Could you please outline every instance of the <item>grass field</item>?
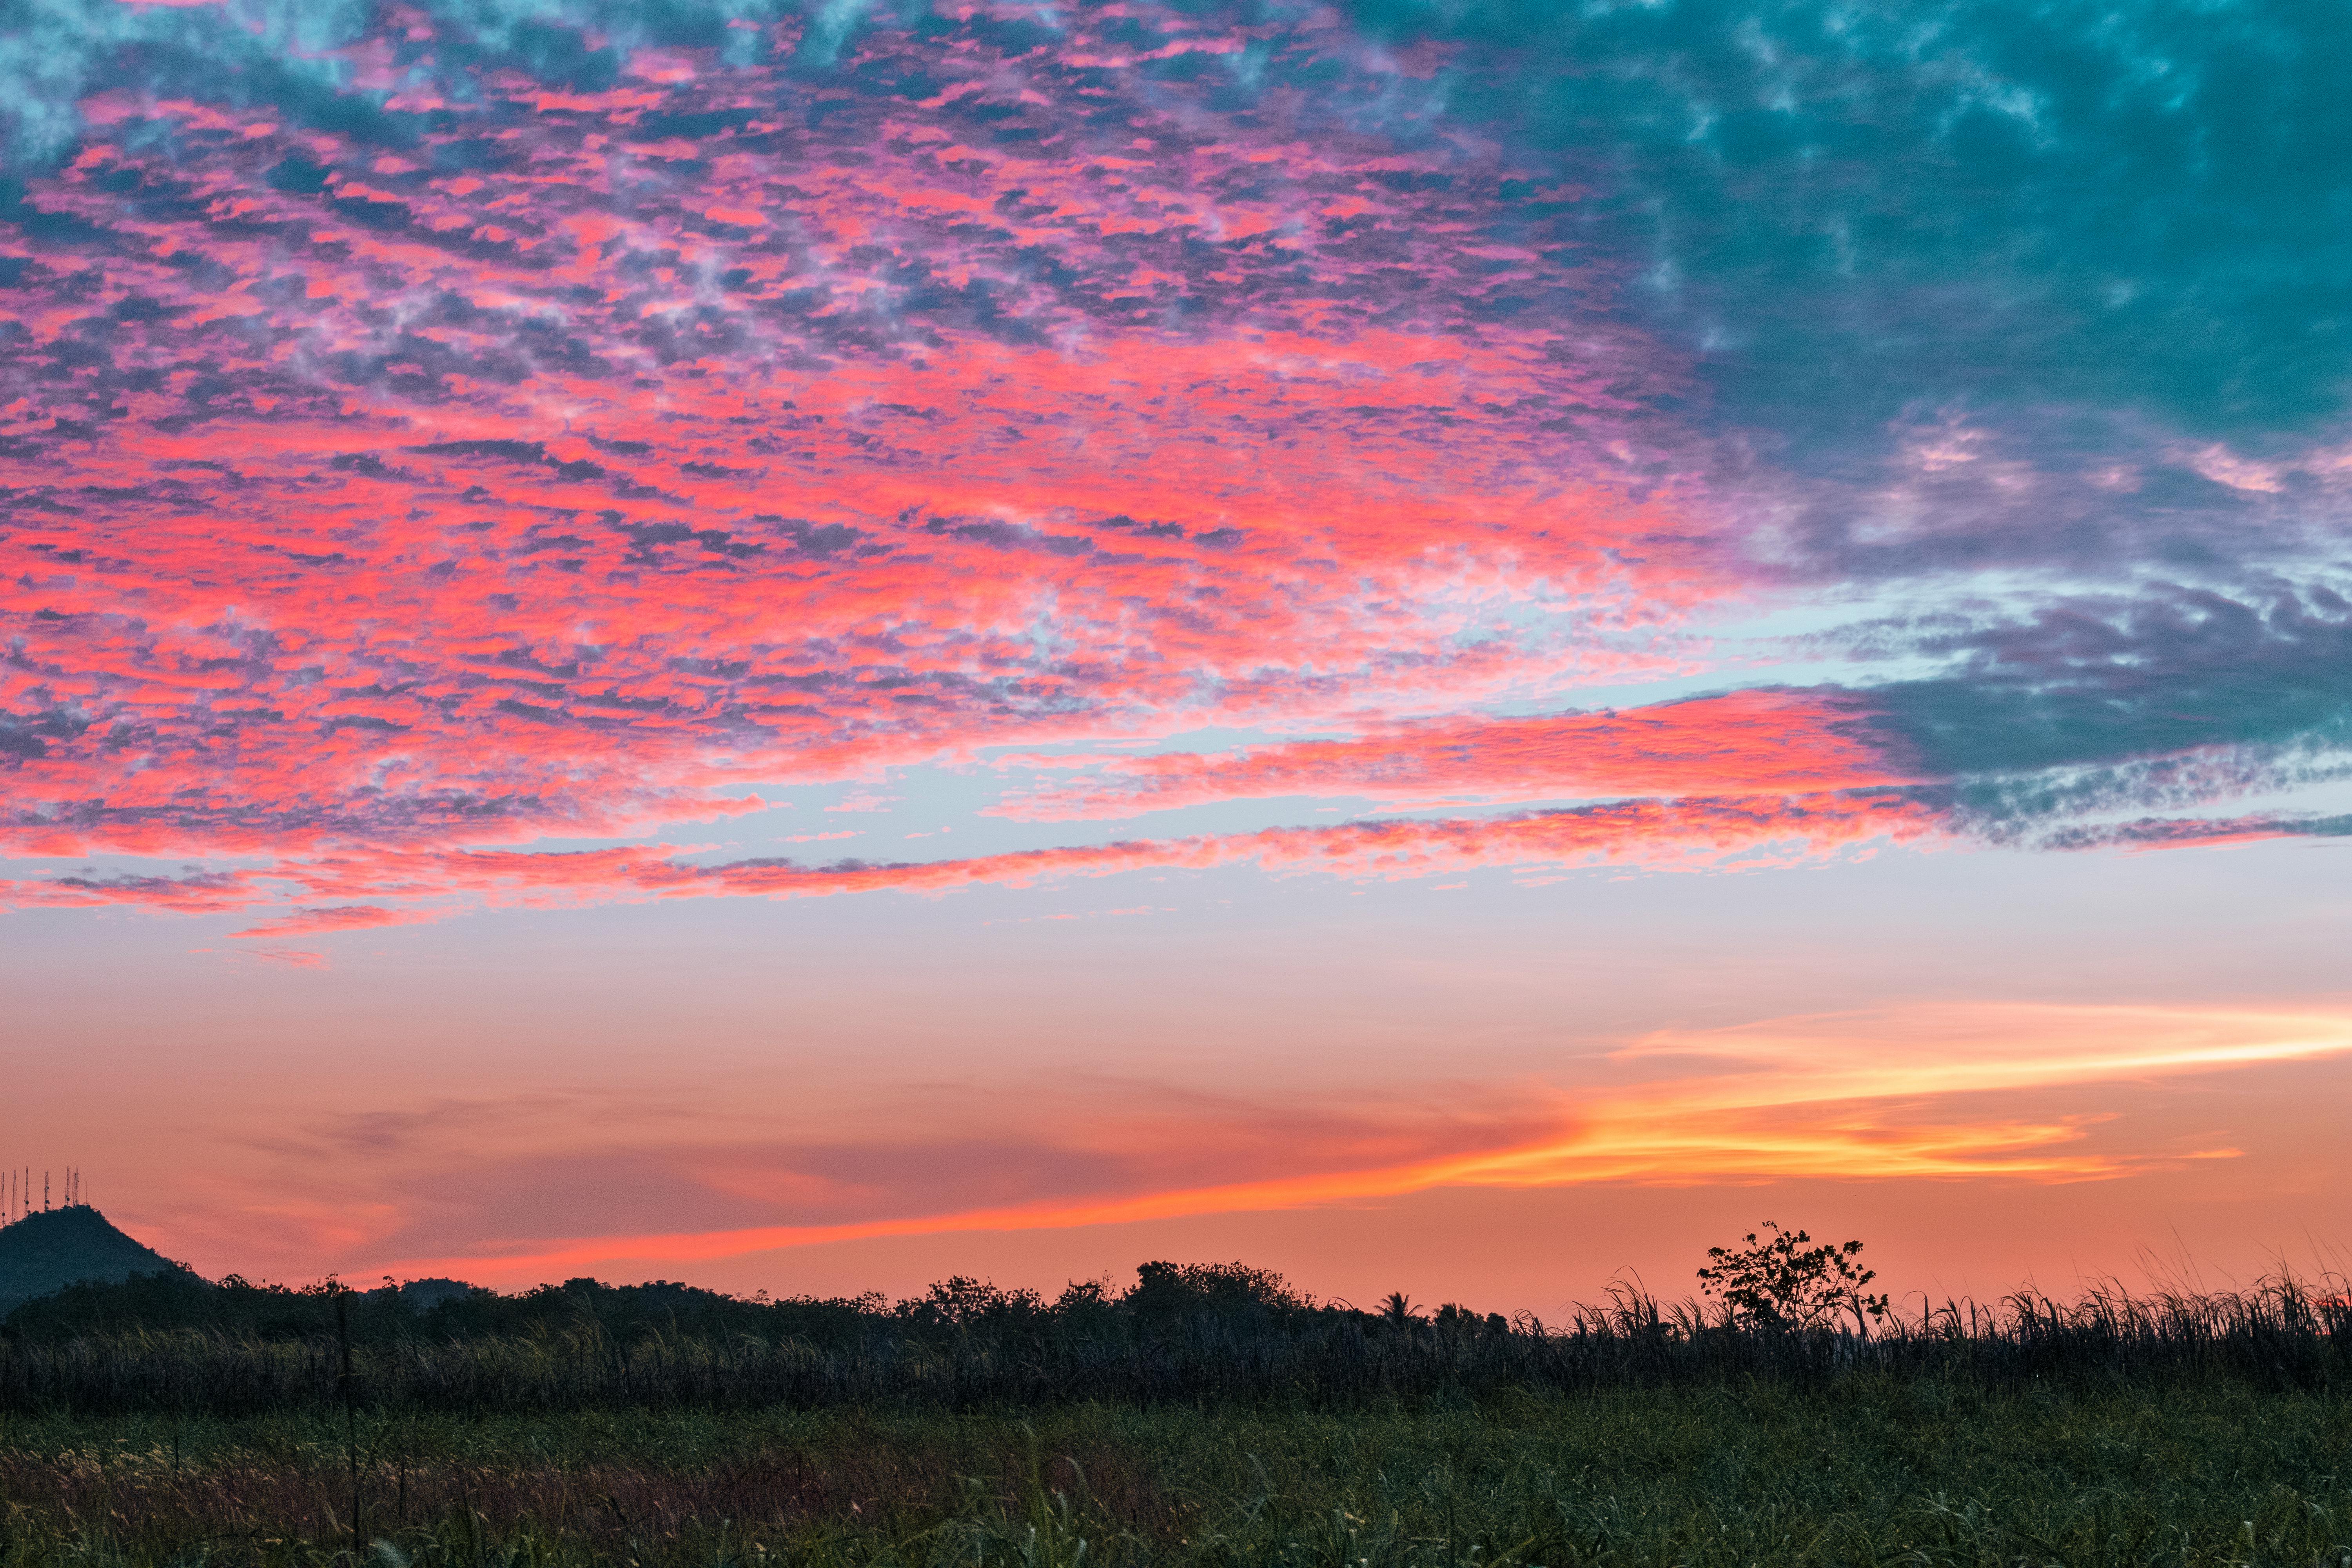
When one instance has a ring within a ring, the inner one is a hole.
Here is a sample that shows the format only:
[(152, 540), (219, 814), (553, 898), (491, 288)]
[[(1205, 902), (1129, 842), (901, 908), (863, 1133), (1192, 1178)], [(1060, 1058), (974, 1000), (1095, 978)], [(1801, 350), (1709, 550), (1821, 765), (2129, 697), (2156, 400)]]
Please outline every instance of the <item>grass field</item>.
[(395, 1293), (210, 1284), (179, 1274), (67, 1289), (16, 1309), (0, 1327), (0, 1568), (73, 1564), (508, 1568), (535, 1564), (1286, 1565), (1290, 1568), (1456, 1568), (1580, 1564), (2271, 1564), (2352, 1568), (2352, 1310), (2340, 1279), (2207, 1295), (2096, 1289), (2070, 1303), (2021, 1292), (1995, 1304), (1885, 1310), (1840, 1250), (1749, 1240), (1760, 1296), (1664, 1305), (1631, 1290), (1554, 1321), (1315, 1301), (1243, 1265), (1146, 1265), (1129, 1291), (1076, 1284), (1055, 1300), (956, 1279), (907, 1301), (738, 1299), (674, 1285), (613, 1287), (580, 1279), (514, 1296), (463, 1290), (422, 1309)]
[[(1931, 1380), (1857, 1376), (1829, 1386), (1622, 1390), (1330, 1412), (1083, 1405), (1029, 1412), (614, 1412), (481, 1418), (372, 1413), (357, 1418), (362, 1554), (375, 1563), (1215, 1563), (1494, 1565), (1510, 1563), (2352, 1564), (2352, 1404), (2339, 1393), (2258, 1389), (2232, 1380), (2070, 1392), (2061, 1388), (1974, 1390)], [(353, 1481), (340, 1419), (310, 1414), (236, 1419), (0, 1417), (0, 1563), (322, 1563), (351, 1548)]]

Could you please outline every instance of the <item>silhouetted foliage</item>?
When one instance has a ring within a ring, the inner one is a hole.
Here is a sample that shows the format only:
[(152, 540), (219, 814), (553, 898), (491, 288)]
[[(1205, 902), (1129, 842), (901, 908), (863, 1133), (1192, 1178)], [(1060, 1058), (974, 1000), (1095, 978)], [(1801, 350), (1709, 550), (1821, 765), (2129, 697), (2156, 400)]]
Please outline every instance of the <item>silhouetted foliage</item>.
[(70, 1201), (62, 1207), (38, 1209), (0, 1226), (0, 1318), (21, 1303), (80, 1282), (118, 1282), (142, 1276), (191, 1276), (184, 1266), (165, 1258), (117, 1229), (92, 1205)]
[(1183, 1264), (1151, 1262), (1139, 1266), (1138, 1283), (1121, 1303), (1141, 1324), (1159, 1325), (1202, 1314), (1243, 1318), (1258, 1322), (1280, 1321), (1284, 1316), (1313, 1310), (1313, 1299), (1292, 1289), (1280, 1274), (1235, 1262), (1223, 1264)]
[[(2241, 1294), (2137, 1296), (2105, 1289), (2068, 1305), (2028, 1292), (1992, 1306), (1948, 1301), (1911, 1321), (1861, 1313), (1852, 1328), (1784, 1306), (1772, 1320), (1729, 1302), (1663, 1304), (1629, 1288), (1555, 1324), (1479, 1315), (1450, 1303), (1425, 1316), (1399, 1292), (1375, 1312), (1309, 1299), (1270, 1272), (1242, 1266), (1150, 1263), (1124, 1293), (1095, 1281), (1074, 1284), (1053, 1300), (959, 1276), (913, 1299), (744, 1299), (667, 1281), (619, 1288), (583, 1279), (517, 1294), (379, 1289), (349, 1298), (356, 1399), (370, 1408), (487, 1414), (635, 1408), (967, 1408), (1172, 1402), (1348, 1407), (1385, 1400), (1767, 1380), (1815, 1383), (1860, 1372), (1992, 1384), (2222, 1376), (2306, 1389), (2341, 1385), (2352, 1321), (2340, 1281), (2316, 1290), (2283, 1279)], [(0, 1335), (0, 1410), (234, 1413), (336, 1409), (341, 1391), (334, 1281), (296, 1289), (229, 1279), (215, 1287), (167, 1279), (77, 1288), (18, 1310)], [(1866, 1277), (1800, 1268), (1793, 1278), (1858, 1292)]]
[(1806, 1231), (1788, 1232), (1775, 1222), (1765, 1221), (1773, 1239), (1760, 1242), (1757, 1233), (1748, 1233), (1741, 1249), (1709, 1248), (1711, 1264), (1696, 1271), (1705, 1295), (1721, 1298), (1739, 1326), (1770, 1330), (1819, 1328), (1843, 1315), (1851, 1314), (1858, 1330), (1886, 1317), (1889, 1297), (1866, 1293), (1864, 1288), (1876, 1278), (1875, 1271), (1856, 1267), (1853, 1260), (1865, 1246), (1861, 1240), (1808, 1246), (1811, 1239)]

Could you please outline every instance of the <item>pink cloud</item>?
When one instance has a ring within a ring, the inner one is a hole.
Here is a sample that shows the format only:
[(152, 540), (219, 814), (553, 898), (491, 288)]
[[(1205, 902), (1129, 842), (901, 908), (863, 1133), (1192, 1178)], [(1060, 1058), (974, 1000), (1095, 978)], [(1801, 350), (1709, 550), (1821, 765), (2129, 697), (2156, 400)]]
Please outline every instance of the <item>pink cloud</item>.
[[(1654, 799), (1480, 818), (1412, 818), (1042, 849), (918, 862), (842, 861), (824, 866), (766, 858), (708, 865), (681, 860), (660, 847), (553, 852), (367, 849), (279, 860), (245, 895), (251, 905), (280, 901), (282, 884), (320, 899), (463, 898), (494, 906), (684, 897), (804, 897), (889, 890), (935, 894), (979, 885), (1025, 887), (1064, 878), (1254, 864), (1271, 871), (1395, 880), (1487, 867), (1573, 867), (1620, 864), (1667, 867), (1757, 867), (1808, 860), (1880, 839), (1914, 841), (1943, 831), (1941, 815), (1897, 789), (1685, 801)], [(448, 911), (364, 903), (309, 908), (234, 934), (245, 936), (352, 929), (438, 918)], [(32, 883), (19, 901), (37, 902), (47, 884)]]
[(228, 934), (234, 938), (276, 937), (376, 928), (433, 921), (445, 912), (437, 910), (388, 908), (376, 905), (344, 905), (295, 909), (292, 912)]
[[(1089, 771), (1079, 779), (1046, 783), (1010, 797), (992, 812), (1026, 819), (1113, 816), (1243, 796), (1341, 795), (1412, 803), (1459, 791), (1493, 800), (1590, 795), (1738, 795), (1769, 790), (1801, 792), (1911, 782), (1915, 773), (1869, 728), (1872, 716), (1865, 699), (1843, 693), (1757, 689), (1626, 710), (1506, 719), (1453, 719), (1393, 724), (1360, 740), (1298, 742), (1224, 753), (1171, 752), (1147, 756), (1071, 759)], [(1055, 758), (1018, 758), (1006, 761), (1050, 769)]]
[[(703, 59), (595, 95), (510, 79), (396, 159), (335, 135), (115, 90), (91, 100), (81, 154), (27, 188), (31, 208), (110, 235), (100, 252), (16, 225), (4, 242), (24, 265), (4, 301), (26, 333), (0, 432), (0, 479), (22, 503), (0, 547), (0, 715), (11, 772), (0, 841), (31, 851), (287, 852), (339, 841), (426, 846), (634, 829), (667, 817), (754, 809), (744, 779), (873, 777), (885, 765), (1137, 723), (1295, 721), (1477, 700), (1572, 663), (1592, 673), (1671, 667), (1674, 657), (1528, 627), (1529, 595), (1575, 603), (1579, 626), (1649, 627), (1730, 588), (1669, 489), (1633, 500), (1609, 443), (1650, 394), (1682, 384), (1676, 357), (1603, 320), (1511, 324), (1482, 305), (1510, 288), (1601, 284), (1585, 260), (1467, 254), (1454, 232), (1500, 220), (1501, 153), (1468, 139), (1404, 147), (1380, 132), (1235, 120), (1193, 88), (1119, 77), (1123, 103), (1104, 105), (1085, 22), (1056, 57), (1024, 60), (902, 35), (870, 41), (949, 86), (928, 104), (863, 99), (793, 113), (810, 88), (786, 73)], [(95, 424), (66, 377), (94, 310), (107, 310), (110, 363), (139, 384)], [(1005, 110), (1126, 124), (1053, 154), (997, 133)], [(652, 110), (735, 124), (702, 142), (633, 130)], [(1395, 64), (1318, 34), (1336, 68), (1389, 84)], [(189, 194), (128, 216), (111, 192), (125, 180)], [(924, 258), (919, 294), (910, 288), (884, 253)], [(1182, 47), (1239, 48), (1221, 24)], [(1218, 277), (1198, 277), (1199, 244), (1219, 247)], [(470, 169), (436, 176), (436, 148)]]

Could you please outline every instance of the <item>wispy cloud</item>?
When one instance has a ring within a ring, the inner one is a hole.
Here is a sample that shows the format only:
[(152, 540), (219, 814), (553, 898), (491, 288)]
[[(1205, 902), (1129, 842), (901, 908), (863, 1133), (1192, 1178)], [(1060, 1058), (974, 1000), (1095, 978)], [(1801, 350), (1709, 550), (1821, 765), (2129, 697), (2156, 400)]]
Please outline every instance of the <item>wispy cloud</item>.
[(228, 934), (237, 938), (271, 937), (372, 929), (436, 919), (436, 911), (418, 909), (394, 909), (377, 905), (343, 905), (298, 908), (289, 913)]
[[(410, 892), (468, 896), (489, 906), (684, 897), (797, 898), (886, 890), (938, 893), (980, 885), (1024, 887), (1058, 879), (1102, 877), (1139, 870), (1254, 864), (1273, 871), (1397, 880), (1482, 867), (1569, 867), (1615, 864), (1762, 867), (1808, 859), (1875, 840), (1912, 840), (1938, 831), (1938, 815), (1907, 791), (1888, 789), (1680, 801), (1640, 800), (1474, 818), (1408, 818), (1024, 851), (914, 862), (844, 859), (823, 865), (765, 858), (705, 864), (677, 858), (656, 847), (562, 852), (382, 851), (288, 859), (239, 879), (244, 904), (277, 903), (289, 887), (320, 898), (370, 898)], [(421, 909), (352, 904), (303, 908), (235, 935), (265, 935), (362, 928), (442, 917), (447, 905)], [(87, 902), (83, 889), (53, 882), (0, 883), (0, 897), (25, 905)], [(179, 909), (177, 884), (159, 889), (159, 907)], [(206, 910), (236, 907), (226, 892), (209, 893)], [(131, 901), (133, 889), (115, 889), (113, 901)]]
[[(2114, 1006), (1925, 1004), (1872, 1013), (1801, 1016), (1718, 1030), (1659, 1032), (1631, 1044), (1619, 1059), (1650, 1070), (1648, 1082), (1612, 1091), (1556, 1091), (1547, 1097), (1548, 1127), (1497, 1148), (1487, 1142), (1376, 1163), (1349, 1163), (1344, 1148), (1301, 1147), (1324, 1167), (1088, 1198), (971, 1205), (834, 1222), (757, 1226), (705, 1232), (597, 1233), (560, 1243), (396, 1260), (387, 1268), (531, 1278), (619, 1259), (706, 1260), (779, 1248), (884, 1237), (1094, 1226), (1394, 1197), (1444, 1186), (1515, 1186), (1599, 1182), (1681, 1184), (1784, 1178), (1992, 1177), (2032, 1183), (2113, 1179), (2170, 1162), (2227, 1156), (2213, 1149), (2131, 1152), (2091, 1144), (2082, 1113), (1984, 1115), (1986, 1097), (2022, 1098), (2071, 1086), (2242, 1070), (2352, 1054), (2352, 1019), (2339, 1013)], [(788, 1206), (806, 1200), (807, 1189), (785, 1182), (772, 1190)], [(1096, 1171), (1084, 1184), (1098, 1190), (1133, 1181)]]
[[(1586, 796), (1739, 796), (1774, 790), (1799, 793), (1908, 782), (1907, 763), (1889, 754), (1891, 735), (1872, 733), (1877, 716), (1864, 698), (1845, 692), (1757, 689), (1621, 711), (1579, 712), (1508, 720), (1465, 719), (1401, 722), (1360, 740), (1297, 742), (1223, 753), (1177, 752), (1079, 760), (1084, 774), (1014, 793), (992, 811), (1027, 819), (1114, 816), (1232, 798), (1291, 795), (1357, 796), (1408, 804), (1469, 795), (1497, 801)], [(1052, 758), (1012, 758), (999, 763), (1052, 769)]]

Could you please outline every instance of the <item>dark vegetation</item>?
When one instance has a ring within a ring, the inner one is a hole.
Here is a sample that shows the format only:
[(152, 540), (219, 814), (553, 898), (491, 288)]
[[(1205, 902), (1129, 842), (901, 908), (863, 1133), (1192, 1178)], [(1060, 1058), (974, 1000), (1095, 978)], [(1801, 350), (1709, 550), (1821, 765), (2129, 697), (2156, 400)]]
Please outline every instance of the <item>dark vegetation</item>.
[(1855, 1252), (1777, 1229), (1709, 1256), (1705, 1300), (1666, 1305), (1632, 1289), (1552, 1322), (1417, 1308), (1400, 1294), (1372, 1310), (1308, 1299), (1272, 1273), (1238, 1265), (1147, 1265), (1129, 1289), (1079, 1283), (1053, 1299), (956, 1278), (908, 1300), (740, 1299), (667, 1282), (619, 1288), (583, 1279), (509, 1296), (436, 1280), (373, 1290), (205, 1282), (177, 1270), (59, 1290), (18, 1308), (0, 1329), (0, 1568), (58, 1563), (1244, 1563), (1327, 1564), (2274, 1563), (2352, 1566), (2352, 1313), (2340, 1285), (2274, 1280), (2236, 1294), (2095, 1292), (2063, 1304), (2035, 1293), (1904, 1311), (1870, 1294)]
[(2341, 1293), (2278, 1280), (2246, 1292), (2201, 1295), (2095, 1291), (2070, 1304), (2023, 1292), (1988, 1309), (1966, 1302), (1838, 1323), (1805, 1292), (1669, 1306), (1632, 1289), (1550, 1323), (1442, 1308), (1426, 1314), (1398, 1296), (1375, 1311), (1307, 1299), (1273, 1274), (1244, 1266), (1148, 1264), (1129, 1290), (1076, 1283), (1054, 1299), (954, 1278), (911, 1300), (747, 1300), (667, 1282), (617, 1288), (583, 1279), (508, 1297), (477, 1289), (347, 1291), (333, 1281), (299, 1289), (169, 1274), (68, 1289), (17, 1309), (0, 1333), (0, 1410), (244, 1415), (358, 1405), (481, 1415), (614, 1409), (1028, 1408), (1091, 1401), (1349, 1408), (1383, 1401), (1780, 1380), (1801, 1385), (1862, 1373), (1961, 1379), (1983, 1386), (2227, 1376), (2264, 1387), (2328, 1391), (2346, 1381), (2352, 1310)]
[(1854, 1239), (1840, 1245), (1812, 1243), (1807, 1231), (1790, 1232), (1769, 1220), (1769, 1242), (1750, 1231), (1742, 1248), (1710, 1247), (1708, 1264), (1696, 1270), (1705, 1296), (1721, 1299), (1729, 1322), (1755, 1328), (1806, 1331), (1834, 1324), (1842, 1315), (1851, 1314), (1857, 1331), (1885, 1321), (1891, 1307), (1889, 1296), (1866, 1292), (1877, 1274), (1857, 1263), (1865, 1244)]
[(1495, 1568), (1773, 1564), (2343, 1567), (2352, 1557), (2352, 1408), (2340, 1397), (2212, 1381), (2071, 1391), (1864, 1374), (1805, 1389), (1769, 1382), (1376, 1405), (1350, 1411), (1080, 1405), (1034, 1411), (610, 1412), (480, 1418), (391, 1412), (358, 1422), (358, 1511), (339, 1417), (294, 1415), (228, 1420), (7, 1418), (0, 1427), (0, 1563), (17, 1568), (110, 1563), (472, 1568), (569, 1564), (1093, 1568)]
[(0, 1319), (25, 1302), (81, 1281), (120, 1282), (138, 1273), (185, 1273), (185, 1269), (121, 1232), (89, 1204), (70, 1203), (60, 1208), (37, 1210), (0, 1226)]

